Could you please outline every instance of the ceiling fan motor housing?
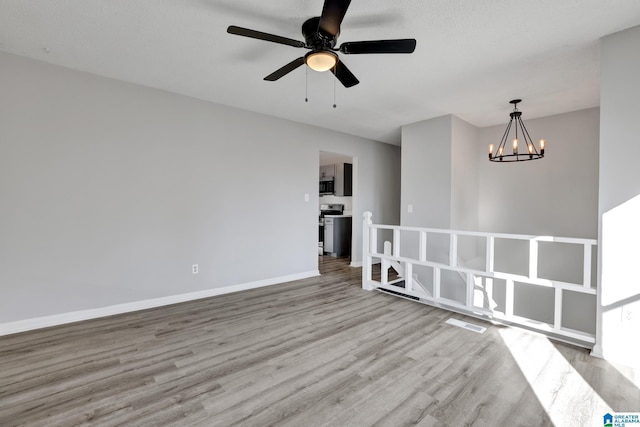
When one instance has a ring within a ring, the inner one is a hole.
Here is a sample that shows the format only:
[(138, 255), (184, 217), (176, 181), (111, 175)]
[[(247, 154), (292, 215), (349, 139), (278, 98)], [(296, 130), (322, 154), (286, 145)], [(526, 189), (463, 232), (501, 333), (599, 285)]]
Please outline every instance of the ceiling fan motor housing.
[(305, 39), (306, 45), (309, 48), (315, 50), (332, 50), (335, 46), (339, 32), (334, 37), (330, 34), (323, 34), (319, 28), (320, 17), (313, 17), (304, 22), (302, 26), (302, 33)]

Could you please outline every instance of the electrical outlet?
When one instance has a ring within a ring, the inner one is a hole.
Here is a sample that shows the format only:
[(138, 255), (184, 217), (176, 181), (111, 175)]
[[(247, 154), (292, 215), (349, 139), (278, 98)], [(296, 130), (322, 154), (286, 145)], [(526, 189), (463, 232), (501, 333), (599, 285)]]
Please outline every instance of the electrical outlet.
[(198, 268), (198, 264), (193, 264), (192, 267), (192, 274), (198, 274), (199, 270)]

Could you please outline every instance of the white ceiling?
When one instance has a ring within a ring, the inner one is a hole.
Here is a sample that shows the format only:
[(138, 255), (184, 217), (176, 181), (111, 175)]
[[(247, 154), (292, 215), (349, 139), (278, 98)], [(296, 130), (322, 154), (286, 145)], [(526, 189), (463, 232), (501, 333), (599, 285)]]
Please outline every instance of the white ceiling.
[(602, 36), (640, 24), (640, 0), (353, 0), (343, 22), (338, 42), (400, 38), (417, 38), (416, 52), (411, 55), (340, 55), (361, 83), (351, 88), (336, 85), (336, 109), (332, 108), (334, 97), (334, 75), (308, 71), (308, 103), (304, 103), (306, 67), (301, 67), (276, 82), (265, 82), (262, 78), (304, 53), (302, 49), (226, 34), (227, 25), (236, 25), (301, 40), (300, 26), (307, 18), (321, 14), (323, 0), (76, 0), (0, 0), (0, 50), (108, 77), (390, 143), (400, 144), (400, 126), (450, 113), (480, 127), (507, 122), (511, 98), (522, 98), (521, 110), (525, 119), (599, 106), (599, 40)]

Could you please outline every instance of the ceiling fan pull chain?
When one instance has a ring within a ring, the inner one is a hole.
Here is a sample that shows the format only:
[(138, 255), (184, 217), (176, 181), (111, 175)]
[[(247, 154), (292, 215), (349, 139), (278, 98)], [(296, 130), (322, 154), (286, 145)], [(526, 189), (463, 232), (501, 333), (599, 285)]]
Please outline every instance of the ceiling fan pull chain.
[(308, 102), (308, 67), (305, 67), (305, 102)]
[(333, 107), (335, 110), (336, 106), (336, 79), (331, 79), (333, 80), (334, 92), (333, 90), (334, 100)]

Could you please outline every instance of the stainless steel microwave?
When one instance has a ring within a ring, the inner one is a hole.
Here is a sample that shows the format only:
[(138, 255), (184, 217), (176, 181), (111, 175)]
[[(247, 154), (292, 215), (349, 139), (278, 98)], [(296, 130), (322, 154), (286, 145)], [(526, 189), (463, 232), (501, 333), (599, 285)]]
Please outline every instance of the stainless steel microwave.
[(334, 177), (322, 177), (321, 179), (320, 177), (319, 188), (319, 194), (322, 195), (326, 195), (333, 194), (335, 193), (334, 184)]

